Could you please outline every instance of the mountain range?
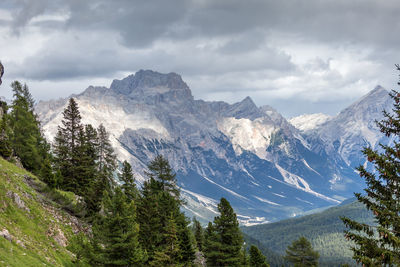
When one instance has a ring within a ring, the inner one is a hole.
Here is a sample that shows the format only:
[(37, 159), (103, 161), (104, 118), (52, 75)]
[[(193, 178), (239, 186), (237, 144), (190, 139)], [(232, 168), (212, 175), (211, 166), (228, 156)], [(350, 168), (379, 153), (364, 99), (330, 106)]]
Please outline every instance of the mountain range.
[[(146, 179), (144, 173), (146, 166), (156, 155), (161, 154), (167, 158), (177, 174), (178, 184), (186, 202), (185, 207), (187, 214), (205, 222), (211, 220), (218, 214), (216, 207), (221, 197), (227, 198), (235, 209), (242, 224), (247, 225), (269, 222), (295, 216), (314, 209), (335, 205), (352, 196), (354, 191), (361, 191), (364, 185), (354, 168), (360, 164), (367, 164), (361, 152), (363, 146), (377, 147), (378, 142), (389, 142), (380, 133), (374, 122), (382, 118), (382, 109), (390, 109), (391, 99), (385, 89), (379, 86), (334, 117), (321, 114), (305, 115), (288, 120), (270, 106), (257, 106), (249, 96), (240, 102), (232, 104), (221, 101), (206, 101), (194, 99), (189, 87), (177, 73), (163, 74), (149, 70), (141, 70), (121, 80), (114, 80), (109, 88), (89, 86), (82, 94), (70, 96), (76, 98), (82, 117), (82, 122), (97, 126), (102, 122), (110, 134), (111, 140), (119, 160), (128, 160), (135, 171), (135, 176), (139, 185)], [(52, 141), (62, 120), (62, 112), (68, 103), (68, 98), (39, 102), (36, 107), (46, 137)]]

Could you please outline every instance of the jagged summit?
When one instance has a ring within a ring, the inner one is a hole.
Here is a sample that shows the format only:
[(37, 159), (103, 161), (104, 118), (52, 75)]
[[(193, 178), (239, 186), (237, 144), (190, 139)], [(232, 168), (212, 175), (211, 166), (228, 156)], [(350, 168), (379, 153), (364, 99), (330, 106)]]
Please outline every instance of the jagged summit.
[(150, 70), (140, 70), (133, 75), (130, 75), (125, 78), (121, 80), (114, 80), (109, 88), (116, 92), (121, 94), (128, 95), (135, 94), (135, 92), (144, 92), (150, 89), (158, 88), (157, 92), (162, 93), (171, 90), (179, 90), (190, 91), (190, 90), (186, 83), (182, 79), (180, 75), (173, 73), (164, 74)]
[(387, 98), (389, 93), (385, 88), (379, 85), (376, 86), (376, 87), (359, 100), (355, 103), (359, 103), (367, 101), (365, 100), (369, 101), (372, 99), (376, 98), (378, 99)]
[(383, 87), (381, 85), (377, 85), (373, 90), (371, 90), (369, 94), (376, 93), (388, 93), (388, 91)]
[(357, 118), (364, 117), (369, 113), (365, 111), (370, 111), (378, 114), (376, 115), (381, 115), (382, 110), (391, 103), (391, 99), (389, 93), (386, 89), (379, 85), (372, 90), (367, 94), (342, 111), (338, 114), (337, 118), (346, 117), (352, 117)]
[(243, 118), (248, 118), (253, 120), (254, 119), (262, 116), (262, 112), (260, 110), (249, 96), (248, 96), (240, 102), (234, 103), (236, 104), (231, 105), (226, 113), (226, 115), (234, 117), (238, 119)]

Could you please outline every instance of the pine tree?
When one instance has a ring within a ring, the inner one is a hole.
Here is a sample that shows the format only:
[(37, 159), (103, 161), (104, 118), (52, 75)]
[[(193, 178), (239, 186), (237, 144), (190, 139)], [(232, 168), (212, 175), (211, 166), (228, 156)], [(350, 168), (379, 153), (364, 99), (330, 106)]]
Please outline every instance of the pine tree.
[(10, 124), (12, 131), (12, 147), (15, 155), (20, 159), (23, 166), (27, 169), (37, 174), (39, 172), (41, 165), (41, 160), (38, 147), (40, 135), (40, 128), (32, 109), (30, 101), (33, 100), (25, 98), (29, 89), (26, 85), (22, 86), (21, 82), (14, 81), (11, 86), (12, 86), (14, 97), (12, 104), (12, 110), (10, 114)]
[(249, 256), (247, 255), (247, 251), (245, 246), (243, 246), (240, 253), (241, 259), (241, 267), (250, 267)]
[(218, 237), (215, 229), (212, 223), (213, 222), (209, 222), (205, 232), (205, 239), (204, 250), (207, 263), (207, 266), (218, 266), (217, 260), (219, 256), (220, 245)]
[(192, 240), (192, 236), (189, 228), (188, 225), (189, 224), (186, 218), (182, 212), (179, 212), (178, 216), (176, 218), (178, 229), (178, 237), (180, 249), (180, 263), (184, 264), (186, 266), (190, 266), (194, 260), (195, 258), (195, 252)]
[(84, 126), (84, 129), (81, 129), (79, 133), (79, 140), (77, 148), (79, 159), (76, 168), (77, 177), (79, 177), (77, 182), (78, 186), (77, 193), (84, 197), (87, 207), (88, 215), (90, 216), (100, 210), (101, 197), (103, 191), (100, 187), (98, 168), (98, 137), (96, 129), (91, 125), (89, 124)]
[(72, 236), (67, 247), (67, 249), (75, 254), (75, 257), (74, 262), (76, 266), (90, 266), (90, 262), (96, 262), (95, 258), (96, 258), (93, 245), (90, 240), (83, 232), (79, 232), (78, 234)]
[(174, 217), (171, 213), (167, 221), (162, 233), (163, 239), (162, 237), (162, 242), (157, 248), (154, 254), (154, 259), (150, 262), (150, 266), (156, 266), (154, 267), (163, 266), (179, 266), (179, 262), (181, 261), (180, 256), (181, 258), (181, 253), (178, 241), (177, 232), (177, 226), (174, 219)]
[(295, 267), (297, 267), (318, 266), (319, 253), (313, 250), (311, 243), (304, 237), (301, 237), (297, 240), (293, 241), (293, 243), (289, 246), (288, 247), (286, 251), (286, 255), (284, 258), (288, 261), (294, 264)]
[(57, 186), (57, 178), (52, 168), (50, 159), (46, 158), (42, 164), (42, 166), (40, 172), (40, 176), (43, 181), (51, 188), (56, 188)]
[(256, 246), (252, 245), (250, 248), (250, 257), (249, 264), (250, 262), (250, 267), (269, 267), (269, 266), (266, 261), (266, 258)]
[(141, 226), (140, 231), (140, 241), (144, 244), (144, 248), (147, 250), (150, 262), (154, 259), (157, 248), (162, 245), (162, 233), (164, 233), (170, 215), (172, 214), (176, 226), (178, 241), (180, 248), (179, 264), (191, 264), (194, 258), (194, 251), (188, 227), (189, 222), (180, 210), (181, 204), (179, 197), (179, 190), (176, 184), (175, 175), (167, 160), (158, 155), (149, 165), (149, 172), (147, 172), (149, 179), (143, 185), (140, 200), (138, 204), (138, 220)]
[(194, 234), (198, 250), (201, 251), (203, 251), (204, 243), (204, 231), (200, 223), (196, 218), (197, 217), (193, 217), (193, 224)]
[(135, 180), (133, 176), (132, 169), (131, 165), (126, 161), (125, 160), (122, 164), (122, 172), (119, 176), (120, 181), (124, 182), (123, 183), (121, 187), (123, 191), (126, 195), (128, 199), (137, 201), (139, 196), (139, 193), (137, 188), (136, 187)]
[(8, 108), (8, 107), (7, 103), (0, 100), (0, 156), (5, 157), (3, 158), (9, 159), (12, 155), (12, 149), (11, 134), (12, 134), (9, 121)]
[(169, 192), (172, 195), (179, 201), (180, 194), (176, 184), (177, 183), (176, 179), (176, 175), (173, 171), (169, 164), (168, 160), (161, 155), (157, 155), (154, 159), (148, 166), (149, 172), (146, 173), (149, 178), (153, 178), (161, 183), (163, 191)]
[[(363, 165), (357, 168), (361, 177), (365, 179), (367, 186), (365, 190), (366, 196), (359, 193), (355, 194), (359, 202), (365, 204), (366, 208), (372, 211), (378, 226), (370, 225), (352, 220), (348, 218), (342, 218), (343, 222), (350, 229), (344, 233), (346, 238), (354, 242), (353, 253), (353, 258), (358, 262), (366, 266), (400, 266), (400, 193), (399, 172), (400, 150), (400, 93), (394, 90), (389, 94), (394, 101), (392, 112), (383, 111), (384, 119), (377, 124), (381, 132), (392, 139), (392, 145), (385, 145), (381, 144), (379, 150), (374, 150), (369, 147), (364, 148), (362, 152), (374, 167), (373, 171), (368, 171)], [(396, 64), (397, 70), (400, 70), (400, 66)]]
[(115, 184), (113, 175), (116, 168), (116, 157), (115, 155), (109, 139), (109, 135), (104, 126), (101, 123), (97, 130), (98, 134), (98, 154), (99, 152), (98, 163), (99, 173), (101, 188), (106, 191), (111, 192), (111, 191)]
[(83, 129), (81, 122), (81, 117), (78, 106), (74, 98), (70, 98), (68, 105), (63, 112), (62, 126), (58, 126), (58, 131), (55, 140), (54, 148), (55, 160), (56, 165), (62, 176), (61, 186), (63, 189), (72, 191), (76, 193), (80, 193), (79, 186), (79, 163), (81, 155), (79, 148), (80, 135), (82, 135)]
[(95, 260), (98, 265), (111, 266), (139, 266), (145, 261), (145, 255), (139, 243), (138, 238), (139, 226), (136, 220), (136, 216), (135, 205), (133, 201), (129, 201), (120, 188), (116, 188), (115, 192), (111, 198), (109, 197), (107, 192), (105, 193), (104, 206), (104, 216), (101, 216), (95, 223), (93, 227), (94, 245), (97, 255)]
[(141, 244), (148, 254), (148, 259), (150, 262), (153, 258), (155, 249), (160, 245), (162, 239), (162, 232), (163, 224), (162, 219), (160, 216), (160, 207), (159, 200), (160, 196), (161, 184), (152, 178), (144, 182), (142, 187), (137, 209), (138, 215), (138, 221), (140, 225), (139, 238)]
[(239, 228), (239, 224), (236, 215), (229, 202), (225, 198), (221, 198), (220, 202), (218, 205), (218, 211), (220, 212), (220, 216), (215, 217), (211, 228), (207, 230), (207, 243), (206, 254), (207, 262), (213, 266), (241, 266), (241, 251), (243, 244), (243, 238)]

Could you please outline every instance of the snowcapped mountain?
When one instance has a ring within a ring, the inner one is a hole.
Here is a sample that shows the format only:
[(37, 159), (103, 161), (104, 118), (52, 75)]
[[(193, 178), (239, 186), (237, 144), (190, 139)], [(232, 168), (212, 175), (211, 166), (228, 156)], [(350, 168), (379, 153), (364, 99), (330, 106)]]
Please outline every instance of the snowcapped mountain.
[[(296, 215), (305, 211), (338, 203), (345, 198), (352, 196), (352, 192), (362, 187), (357, 175), (342, 155), (352, 155), (344, 153), (346, 143), (352, 141), (350, 137), (331, 150), (329, 143), (335, 137), (334, 133), (330, 134), (328, 127), (335, 117), (321, 124), (321, 119), (314, 118), (312, 134), (306, 134), (296, 128), (270, 106), (257, 107), (249, 96), (240, 102), (231, 105), (222, 101), (210, 102), (194, 99), (189, 88), (179, 75), (174, 73), (163, 74), (147, 70), (142, 70), (121, 80), (114, 80), (109, 88), (103, 87), (89, 87), (82, 94), (72, 96), (77, 100), (84, 123), (90, 123), (97, 127), (102, 122), (111, 135), (112, 143), (120, 160), (128, 160), (132, 165), (138, 181), (142, 182), (146, 178), (143, 174), (146, 164), (158, 154), (164, 155), (176, 171), (179, 185), (187, 203), (185, 207), (187, 213), (205, 221), (212, 220), (216, 213), (216, 206), (222, 196), (227, 198), (238, 213), (238, 217), (244, 225), (277, 220)], [(40, 102), (36, 108), (47, 137), (52, 140), (62, 119), (62, 112), (69, 99), (60, 99), (54, 101)], [(347, 118), (357, 113), (346, 109), (338, 122), (343, 122), (343, 130), (348, 129)], [(360, 119), (373, 120), (373, 109), (372, 115)], [(361, 104), (353, 109), (365, 107)]]

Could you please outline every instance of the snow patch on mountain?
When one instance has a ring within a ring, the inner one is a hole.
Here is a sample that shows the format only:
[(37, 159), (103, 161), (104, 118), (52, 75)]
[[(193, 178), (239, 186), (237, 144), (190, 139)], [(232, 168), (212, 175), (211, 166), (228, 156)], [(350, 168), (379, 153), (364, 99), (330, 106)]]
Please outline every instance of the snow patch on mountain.
[(281, 205), (272, 201), (268, 200), (264, 198), (258, 197), (253, 195), (253, 197), (262, 202), (270, 204), (276, 206), (281, 206)]
[(282, 198), (287, 198), (285, 196), (277, 193), (271, 193), (274, 195), (278, 196)]
[(249, 199), (245, 197), (225, 187), (219, 184), (204, 176), (202, 177), (207, 180), (209, 182), (215, 185), (216, 185), (224, 190), (237, 197), (244, 199), (244, 200), (248, 200)]
[(271, 135), (277, 130), (274, 126), (270, 125), (264, 123), (263, 118), (260, 118), (253, 120), (243, 118), (239, 119), (231, 117), (229, 118), (224, 118), (218, 122), (218, 129), (227, 136), (229, 137), (233, 145), (236, 154), (239, 155), (242, 153), (242, 150), (246, 150), (252, 152), (262, 159), (266, 159), (266, 149), (269, 145), (271, 141)]
[(331, 119), (332, 117), (328, 115), (321, 113), (318, 113), (314, 114), (305, 114), (289, 119), (289, 122), (295, 127), (301, 131), (306, 132), (314, 129)]
[(255, 225), (262, 224), (270, 222), (264, 217), (253, 217), (237, 214), (237, 218), (239, 222), (240, 225), (246, 226), (250, 226)]
[(301, 190), (309, 193), (327, 201), (339, 204), (341, 202), (337, 200), (330, 197), (326, 196), (311, 189), (310, 185), (302, 178), (298, 176), (287, 171), (277, 164), (275, 164), (276, 167), (280, 172), (283, 177), (285, 182), (292, 185)]
[(302, 178), (298, 176), (287, 171), (283, 168), (277, 164), (275, 164), (276, 167), (279, 171), (284, 179), (285, 182), (289, 184), (293, 185), (298, 188), (303, 190), (303, 189), (307, 191), (312, 191), (308, 183)]

